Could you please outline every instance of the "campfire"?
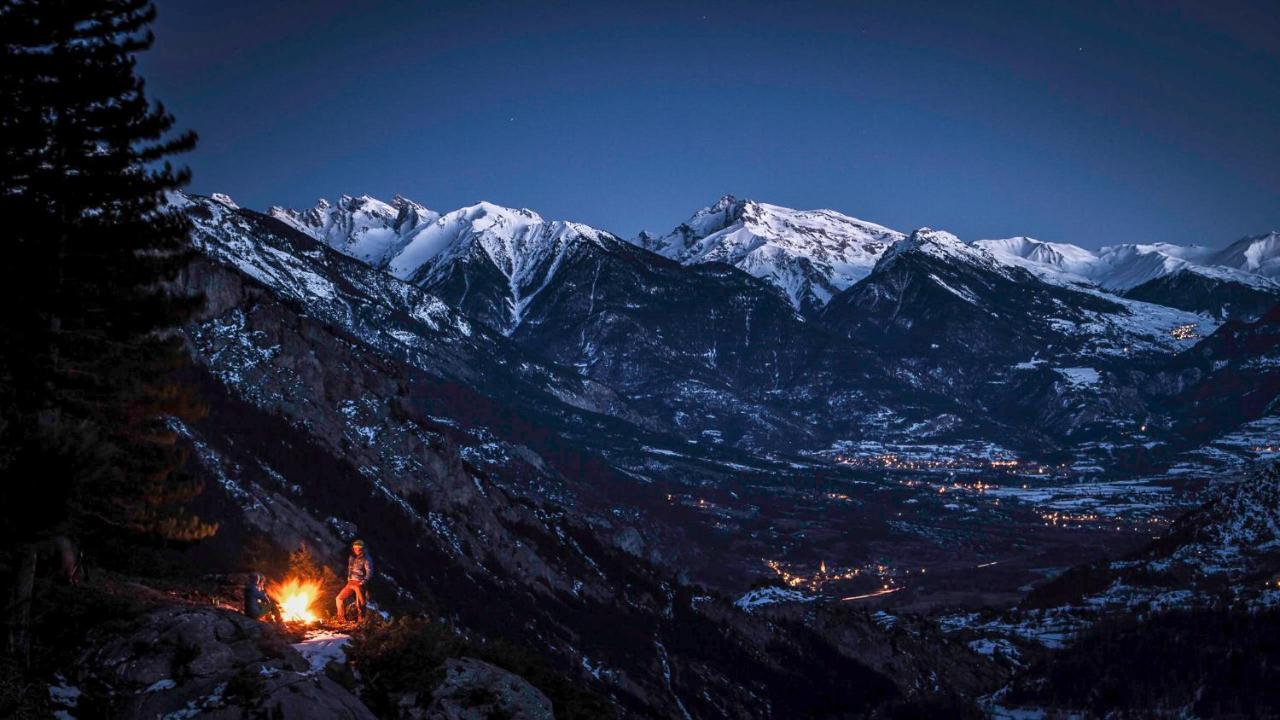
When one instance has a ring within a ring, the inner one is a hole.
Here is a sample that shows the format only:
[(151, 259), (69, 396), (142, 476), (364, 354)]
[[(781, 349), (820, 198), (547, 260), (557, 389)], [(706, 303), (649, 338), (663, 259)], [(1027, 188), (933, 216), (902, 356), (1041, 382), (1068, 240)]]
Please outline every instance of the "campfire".
[(288, 622), (295, 622), (309, 625), (317, 622), (319, 618), (311, 607), (320, 594), (320, 582), (294, 578), (272, 585), (267, 592), (279, 606), (283, 621)]

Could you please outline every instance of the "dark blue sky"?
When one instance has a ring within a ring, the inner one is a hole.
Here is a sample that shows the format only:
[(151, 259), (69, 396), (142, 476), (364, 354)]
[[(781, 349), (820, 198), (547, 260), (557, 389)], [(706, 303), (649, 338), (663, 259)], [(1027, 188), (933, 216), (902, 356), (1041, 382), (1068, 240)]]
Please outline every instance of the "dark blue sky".
[(591, 224), (630, 237), (642, 228), (664, 232), (725, 192), (800, 208), (828, 207), (904, 230), (926, 225), (952, 230), (966, 239), (1024, 234), (1093, 247), (1117, 242), (1164, 241), (1215, 245), (1280, 226), (1280, 5), (1158, 2), (863, 3), (549, 2), (222, 2), (158, 0), (157, 46), (139, 60), (151, 93), (201, 136), (201, 147), (189, 157), (196, 192), (225, 191), (247, 207), (302, 206), (340, 194), (405, 195), (442, 211), (484, 199)]

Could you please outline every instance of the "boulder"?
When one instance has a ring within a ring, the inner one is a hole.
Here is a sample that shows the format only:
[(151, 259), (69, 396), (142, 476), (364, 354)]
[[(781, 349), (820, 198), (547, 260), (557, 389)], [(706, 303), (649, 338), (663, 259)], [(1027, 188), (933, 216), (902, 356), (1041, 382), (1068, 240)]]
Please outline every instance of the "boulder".
[(486, 720), (497, 717), (513, 720), (554, 720), (552, 703), (544, 694), (524, 679), (503, 669), (477, 659), (464, 657), (445, 661), (444, 678), (432, 692), (429, 705), (424, 709), (419, 704), (419, 698), (411, 694), (403, 697), (401, 701), (402, 717), (425, 720)]
[(374, 716), (357, 697), (322, 673), (313, 671), (307, 661), (273, 628), (235, 612), (215, 607), (169, 606), (152, 611), (126, 623), (104, 627), (92, 634), (78, 664), (81, 686), (95, 689), (95, 695), (106, 705), (105, 714), (122, 718), (150, 719), (160, 717), (237, 718), (256, 715), (341, 720), (373, 720)]

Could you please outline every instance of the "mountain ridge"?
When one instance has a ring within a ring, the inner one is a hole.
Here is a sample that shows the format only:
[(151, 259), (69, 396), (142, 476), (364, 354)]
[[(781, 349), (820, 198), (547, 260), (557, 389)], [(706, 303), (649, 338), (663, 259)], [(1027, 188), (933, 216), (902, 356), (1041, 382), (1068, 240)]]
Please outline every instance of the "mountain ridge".
[(644, 233), (632, 240), (635, 244), (682, 263), (726, 262), (782, 288), (796, 308), (809, 314), (821, 308), (832, 296), (867, 276), (879, 255), (892, 243), (906, 236), (901, 232), (827, 209), (799, 210), (725, 195), (712, 205), (703, 208), (666, 235), (659, 237)]
[[(494, 281), (507, 284), (510, 296), (490, 310), (494, 320), (506, 310), (506, 332), (520, 324), (526, 308), (557, 264), (545, 262), (582, 239), (599, 243), (624, 242), (615, 234), (583, 223), (545, 219), (533, 210), (508, 208), (484, 201), (442, 214), (397, 194), (389, 203), (371, 197), (342, 195), (334, 204), (324, 200), (303, 212), (274, 206), (267, 213), (339, 251), (427, 287), (443, 281), (452, 262), (486, 260), (480, 256), (468, 257), (469, 244), (477, 241), (498, 274)], [(724, 195), (663, 236), (644, 231), (626, 242), (685, 265), (726, 263), (777, 286), (800, 313), (814, 317), (832, 298), (868, 276), (883, 254), (912, 235), (828, 209), (801, 210)], [(1028, 236), (977, 240), (964, 244), (985, 249), (1004, 264), (1021, 267), (1053, 282), (1095, 285), (1113, 294), (1124, 294), (1144, 284), (1182, 272), (1229, 285), (1234, 293), (1280, 295), (1280, 232), (1245, 237), (1219, 249), (1163, 243), (1128, 243), (1091, 250), (1068, 243), (1047, 242)], [(1202, 309), (1196, 298), (1176, 299), (1166, 287), (1164, 297), (1186, 309)]]

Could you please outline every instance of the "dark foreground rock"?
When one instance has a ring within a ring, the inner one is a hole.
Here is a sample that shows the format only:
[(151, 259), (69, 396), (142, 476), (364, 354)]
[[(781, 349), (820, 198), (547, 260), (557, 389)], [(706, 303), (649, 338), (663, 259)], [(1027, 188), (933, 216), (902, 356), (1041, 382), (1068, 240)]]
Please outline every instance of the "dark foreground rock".
[(213, 607), (169, 606), (144, 614), (133, 620), (100, 628), (89, 636), (89, 649), (82, 654), (80, 682), (91, 702), (102, 704), (103, 716), (138, 719), (195, 717), (215, 719), (263, 716), (323, 720), (371, 720), (374, 716), (356, 696), (321, 673), (312, 672), (308, 662), (270, 627), (230, 611)]
[[(507, 718), (511, 720), (555, 720), (551, 701), (540, 691), (524, 679), (503, 669), (477, 659), (467, 657), (447, 660), (444, 667), (444, 680), (425, 698), (407, 693), (401, 700), (402, 717), (425, 720), (485, 720), (496, 717)], [(423, 699), (430, 703), (424, 708), (420, 706)]]

